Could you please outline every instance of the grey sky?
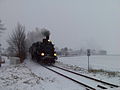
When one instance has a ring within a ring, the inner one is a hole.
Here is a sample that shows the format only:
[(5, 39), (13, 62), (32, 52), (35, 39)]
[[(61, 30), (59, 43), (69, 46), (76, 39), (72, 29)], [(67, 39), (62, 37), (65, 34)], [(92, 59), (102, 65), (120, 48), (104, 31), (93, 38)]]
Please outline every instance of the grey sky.
[(105, 49), (109, 51), (109, 53), (120, 54), (120, 40), (119, 36), (120, 32), (120, 0), (0, 0), (0, 19), (5, 23), (8, 30), (5, 33), (2, 38), (7, 38), (8, 34), (8, 32), (10, 33), (15, 26), (18, 21), (26, 26), (26, 31), (29, 31), (34, 30), (35, 27), (43, 28), (44, 27), (50, 30), (51, 32), (51, 39), (54, 41), (55, 45), (61, 48), (62, 47), (68, 46), (68, 47), (76, 49), (76, 48), (80, 49), (81, 47), (96, 48)]

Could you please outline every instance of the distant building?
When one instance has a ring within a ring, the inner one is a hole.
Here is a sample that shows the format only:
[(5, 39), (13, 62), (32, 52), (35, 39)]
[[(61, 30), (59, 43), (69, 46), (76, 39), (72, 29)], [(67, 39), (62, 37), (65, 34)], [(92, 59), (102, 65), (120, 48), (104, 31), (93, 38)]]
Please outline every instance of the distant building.
[(107, 51), (103, 50), (100, 50), (99, 53), (101, 55), (107, 55)]
[(91, 50), (91, 55), (107, 55), (107, 51), (105, 50)]

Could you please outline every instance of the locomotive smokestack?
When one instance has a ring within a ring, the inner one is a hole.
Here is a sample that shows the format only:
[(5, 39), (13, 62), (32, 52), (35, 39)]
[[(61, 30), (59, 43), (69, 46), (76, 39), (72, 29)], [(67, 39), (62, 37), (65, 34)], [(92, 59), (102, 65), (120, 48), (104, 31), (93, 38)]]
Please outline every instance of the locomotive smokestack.
[(49, 36), (46, 36), (46, 39), (49, 40)]
[(50, 33), (51, 32), (44, 28), (40, 30), (42, 30), (42, 32), (41, 32), (43, 36), (45, 36), (48, 41), (49, 39)]

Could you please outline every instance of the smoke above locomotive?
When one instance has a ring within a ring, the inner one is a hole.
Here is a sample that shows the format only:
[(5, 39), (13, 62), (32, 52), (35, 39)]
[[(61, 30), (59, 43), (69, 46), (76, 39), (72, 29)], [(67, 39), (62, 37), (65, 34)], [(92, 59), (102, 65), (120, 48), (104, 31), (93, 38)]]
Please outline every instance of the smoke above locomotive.
[(37, 28), (35, 30), (28, 33), (27, 36), (27, 41), (26, 39), (28, 48), (34, 43), (40, 41), (38, 42), (42, 42), (44, 38), (45, 39), (49, 39), (50, 35), (50, 31), (48, 29), (44, 28), (41, 29)]
[(43, 28), (42, 30), (41, 28), (41, 31), (42, 35), (46, 37), (46, 39), (48, 39), (49, 41), (50, 31), (48, 30)]

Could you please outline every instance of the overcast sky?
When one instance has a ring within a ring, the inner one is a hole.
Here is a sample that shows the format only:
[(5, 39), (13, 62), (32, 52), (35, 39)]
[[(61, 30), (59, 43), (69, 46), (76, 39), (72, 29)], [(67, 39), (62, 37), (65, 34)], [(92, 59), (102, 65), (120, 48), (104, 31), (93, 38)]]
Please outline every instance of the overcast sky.
[(107, 50), (109, 53), (116, 54), (120, 54), (120, 0), (0, 0), (0, 18), (8, 29), (5, 32), (2, 36), (0, 40), (5, 39), (2, 41), (3, 45), (4, 45), (8, 35), (14, 28), (17, 22), (19, 22), (25, 25), (26, 27), (26, 32), (31, 31), (35, 29), (35, 27), (43, 28), (47, 28), (51, 33), (51, 38), (57, 47), (61, 48), (66, 46), (70, 48), (76, 49), (80, 49), (82, 47), (88, 48), (103, 49)]

